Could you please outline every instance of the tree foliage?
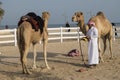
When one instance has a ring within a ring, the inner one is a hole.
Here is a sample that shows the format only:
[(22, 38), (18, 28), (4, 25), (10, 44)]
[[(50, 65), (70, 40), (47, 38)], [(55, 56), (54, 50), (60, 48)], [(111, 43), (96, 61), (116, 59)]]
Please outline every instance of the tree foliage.
[[(1, 8), (1, 6), (0, 7), (0, 18), (2, 18), (4, 14), (5, 11)], [(0, 2), (0, 6), (1, 4), (2, 6), (2, 2)]]

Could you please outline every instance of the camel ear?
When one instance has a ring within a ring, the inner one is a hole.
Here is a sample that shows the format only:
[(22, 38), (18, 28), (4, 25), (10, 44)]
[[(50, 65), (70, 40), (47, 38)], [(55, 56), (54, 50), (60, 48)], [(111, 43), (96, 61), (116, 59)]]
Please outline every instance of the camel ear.
[(82, 11), (80, 14), (83, 15)]
[(51, 13), (47, 12), (48, 15), (51, 15), (49, 14)]

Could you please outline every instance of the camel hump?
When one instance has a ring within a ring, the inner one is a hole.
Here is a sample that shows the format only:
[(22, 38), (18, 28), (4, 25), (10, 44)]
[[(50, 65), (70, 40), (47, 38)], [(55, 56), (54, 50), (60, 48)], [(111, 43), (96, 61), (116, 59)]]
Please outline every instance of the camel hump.
[(106, 18), (103, 12), (101, 11), (99, 11), (96, 15), (96, 16), (100, 16), (105, 19)]
[(30, 12), (26, 15), (31, 17), (30, 20), (31, 18), (31, 22), (36, 31), (38, 31), (39, 27), (42, 33), (43, 29), (44, 23), (44, 21), (41, 17), (37, 15), (33, 12)]
[(34, 12), (30, 12), (26, 15), (31, 17), (33, 18), (36, 18), (37, 16)]

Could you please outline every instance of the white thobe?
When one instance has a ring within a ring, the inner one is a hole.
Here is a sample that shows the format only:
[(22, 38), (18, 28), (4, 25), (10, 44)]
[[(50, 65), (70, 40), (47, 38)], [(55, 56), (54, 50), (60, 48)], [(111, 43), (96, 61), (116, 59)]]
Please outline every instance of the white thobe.
[(94, 64), (98, 64), (99, 63), (99, 59), (98, 48), (98, 31), (96, 27), (90, 27), (92, 28), (88, 30), (87, 35), (88, 37), (89, 35), (90, 39), (88, 45), (88, 64), (90, 65)]

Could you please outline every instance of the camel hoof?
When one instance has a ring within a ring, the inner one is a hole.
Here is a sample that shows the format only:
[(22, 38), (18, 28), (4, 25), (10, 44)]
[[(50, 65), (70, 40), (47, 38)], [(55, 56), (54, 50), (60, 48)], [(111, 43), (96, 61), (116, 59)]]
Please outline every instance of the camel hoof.
[(49, 67), (48, 68), (46, 67), (43, 68), (41, 68), (41, 69), (42, 72), (46, 72), (52, 69)]
[(111, 60), (113, 60), (113, 57), (108, 58)]
[(33, 73), (31, 71), (27, 71), (27, 74), (30, 75)]
[(103, 63), (104, 63), (104, 60), (103, 59), (98, 62)]
[(28, 75), (31, 75), (32, 73), (33, 72), (28, 72)]
[(51, 68), (49, 67), (46, 68), (49, 70), (51, 70)]
[(103, 63), (104, 63), (104, 60), (100, 61)]
[(33, 66), (32, 69), (33, 70), (37, 69), (37, 67), (35, 66)]
[(49, 69), (46, 68), (42, 69), (41, 73), (42, 72), (47, 72), (48, 70)]
[(29, 71), (25, 72), (22, 73), (25, 74), (31, 75), (33, 73)]

